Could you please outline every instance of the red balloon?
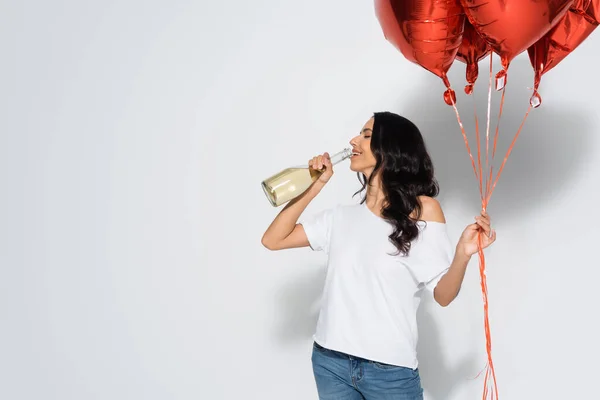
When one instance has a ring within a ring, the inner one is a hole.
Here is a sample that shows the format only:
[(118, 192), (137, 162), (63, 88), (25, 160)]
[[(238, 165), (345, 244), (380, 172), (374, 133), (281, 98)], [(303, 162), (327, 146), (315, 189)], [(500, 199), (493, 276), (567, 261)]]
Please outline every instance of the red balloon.
[(536, 107), (541, 104), (541, 98), (538, 93), (538, 89), (542, 75), (546, 73), (559, 63), (582, 43), (600, 23), (600, 0), (576, 0), (567, 13), (558, 23), (554, 28), (532, 46), (528, 50), (530, 60), (535, 72), (534, 94), (531, 98), (530, 102), (532, 106)]
[(459, 0), (375, 0), (376, 14), (386, 38), (409, 60), (423, 67), (441, 78), (447, 88), (443, 99), (451, 106), (456, 100), (455, 94), (451, 87), (446, 74), (453, 62), (461, 42), (466, 17), (460, 4)]
[(548, 32), (564, 15), (574, 0), (461, 0), (468, 18), (477, 31), (490, 45), (494, 52), (500, 55), (504, 69), (497, 75), (498, 83), (503, 87), (505, 82), (506, 72), (512, 59), (532, 45)]
[(463, 39), (456, 56), (457, 59), (467, 64), (466, 73), (466, 79), (468, 84), (465, 88), (465, 93), (469, 95), (472, 93), (474, 84), (478, 76), (478, 62), (490, 53), (490, 48), (486, 41), (479, 35), (471, 24), (466, 20), (463, 36)]

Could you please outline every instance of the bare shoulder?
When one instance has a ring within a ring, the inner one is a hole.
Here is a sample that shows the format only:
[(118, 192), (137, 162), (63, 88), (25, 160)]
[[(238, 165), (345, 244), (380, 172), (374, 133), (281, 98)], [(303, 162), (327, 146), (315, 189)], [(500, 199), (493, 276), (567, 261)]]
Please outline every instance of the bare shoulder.
[(419, 196), (419, 200), (421, 204), (422, 208), (421, 220), (428, 221), (444, 223), (446, 222), (444, 214), (440, 204), (436, 199), (426, 196)]

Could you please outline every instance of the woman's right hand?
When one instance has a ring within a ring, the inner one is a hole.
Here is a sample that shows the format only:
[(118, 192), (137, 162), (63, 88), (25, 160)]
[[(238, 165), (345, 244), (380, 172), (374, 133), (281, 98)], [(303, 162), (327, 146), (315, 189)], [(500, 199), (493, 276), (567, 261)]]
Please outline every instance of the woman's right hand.
[(303, 225), (298, 223), (298, 219), (307, 206), (326, 184), (333, 174), (332, 164), (328, 153), (314, 157), (307, 162), (310, 169), (322, 171), (317, 180), (312, 184), (308, 190), (288, 203), (273, 221), (263, 236), (262, 243), (267, 249), (276, 250), (309, 246), (309, 242), (304, 229)]
[(318, 181), (324, 184), (327, 183), (333, 174), (334, 173), (329, 154), (326, 152), (322, 155), (316, 156), (309, 160), (308, 164), (311, 169), (323, 171), (321, 175), (319, 176)]

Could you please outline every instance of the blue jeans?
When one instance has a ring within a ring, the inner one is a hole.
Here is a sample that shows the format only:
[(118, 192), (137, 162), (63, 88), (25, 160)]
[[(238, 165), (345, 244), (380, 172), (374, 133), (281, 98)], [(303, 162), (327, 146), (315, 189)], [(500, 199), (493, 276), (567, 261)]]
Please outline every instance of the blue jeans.
[(423, 400), (423, 394), (418, 369), (388, 365), (364, 359), (324, 348), (314, 342), (312, 357), (313, 371), (320, 400)]

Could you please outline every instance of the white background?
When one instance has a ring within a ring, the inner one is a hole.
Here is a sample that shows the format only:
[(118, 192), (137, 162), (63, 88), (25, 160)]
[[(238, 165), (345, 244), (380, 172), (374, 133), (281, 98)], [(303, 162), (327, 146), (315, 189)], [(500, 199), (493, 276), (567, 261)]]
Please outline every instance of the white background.
[[(370, 1), (177, 1), (155, 0), (55, 1), (2, 2), (0, 17), (0, 247), (0, 398), (13, 400), (172, 399), (316, 399), (310, 362), (311, 342), (324, 274), (324, 255), (305, 249), (273, 253), (261, 248), (260, 237), (278, 210), (267, 204), (259, 181), (285, 167), (302, 163), (316, 153), (341, 149), (374, 111), (389, 110), (412, 118), (422, 130), (434, 160), (442, 190), (441, 199), (454, 240), (479, 211), (477, 187), (454, 114), (442, 101), (443, 85), (438, 78), (404, 59), (383, 37)], [(488, 252), (488, 277), (494, 356), (501, 399), (593, 399), (597, 380), (599, 263), (597, 259), (600, 156), (598, 80), (600, 33), (596, 33), (545, 78), (540, 89), (545, 103), (531, 114), (489, 208), (499, 241)], [(421, 311), (420, 367), (427, 400), (480, 399), (485, 358), (481, 295), (476, 257), (470, 265), (460, 297), (446, 310), (426, 303)], [(525, 54), (511, 64), (499, 152), (503, 155), (526, 109), (533, 74)], [(342, 163), (330, 185), (311, 205), (307, 213), (350, 201), (359, 183)], [(464, 65), (456, 63), (450, 74), (466, 125), (472, 134), (472, 100), (463, 95)], [(487, 67), (482, 61), (477, 100), (481, 120), (485, 120)], [(500, 98), (494, 93), (493, 115)]]

